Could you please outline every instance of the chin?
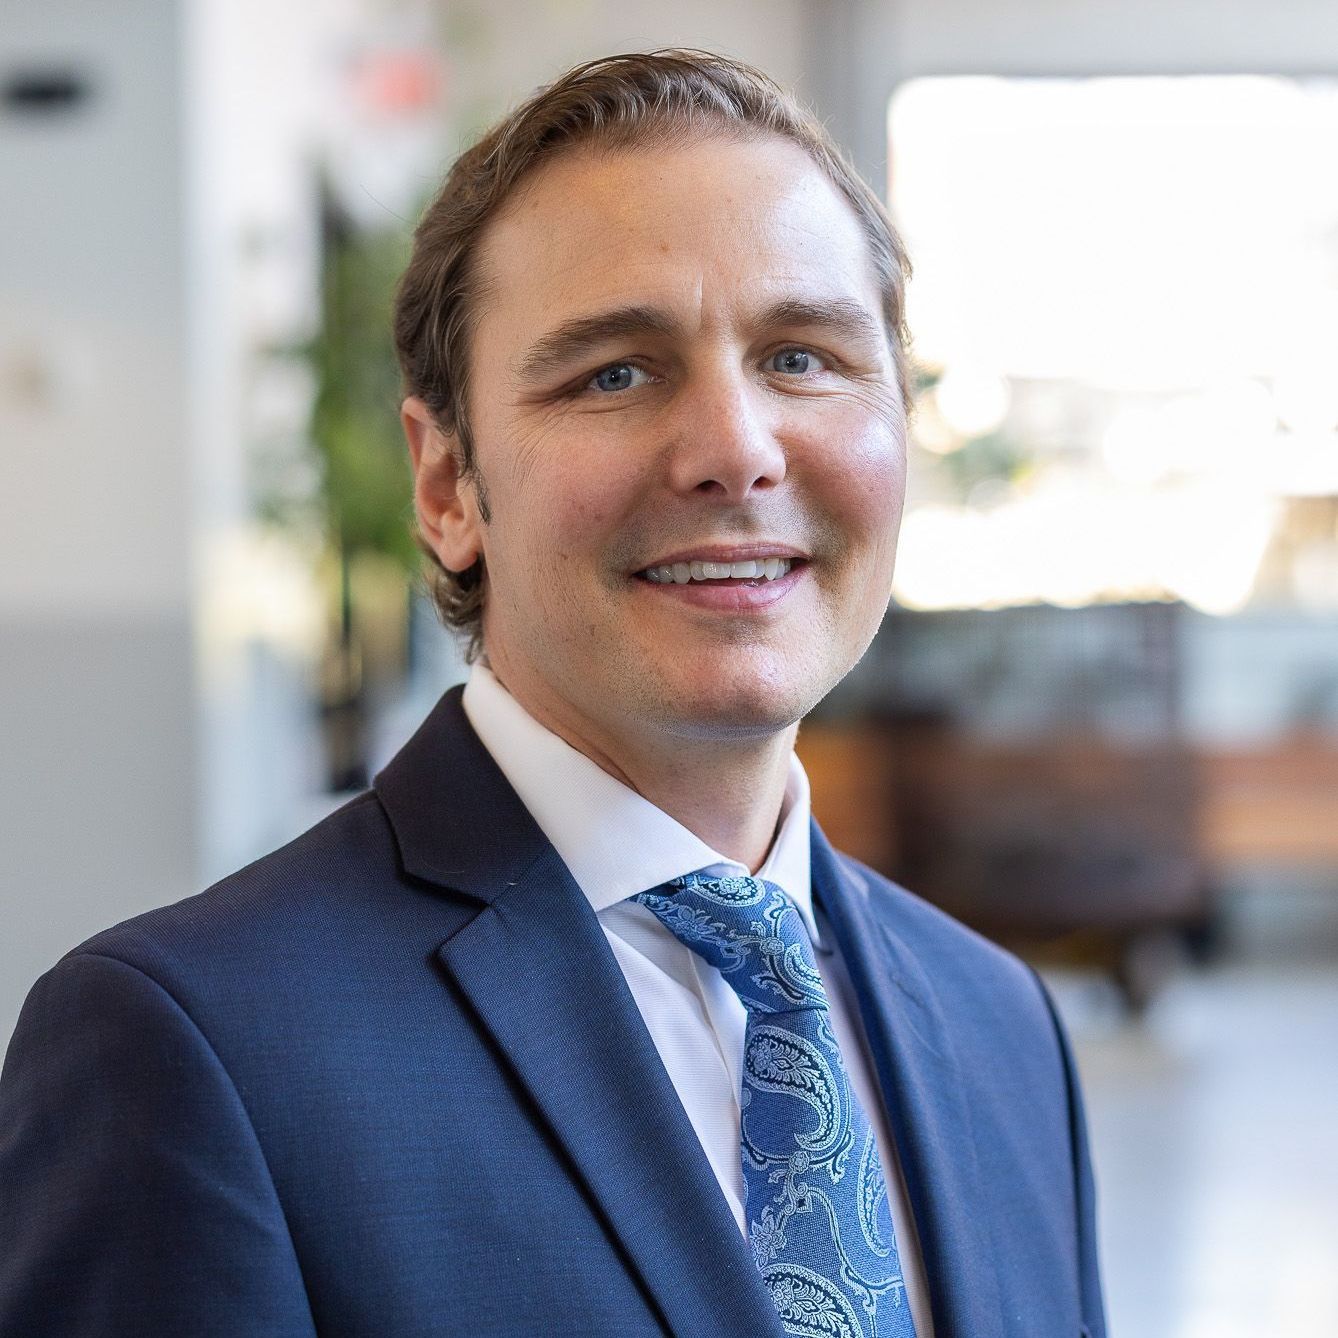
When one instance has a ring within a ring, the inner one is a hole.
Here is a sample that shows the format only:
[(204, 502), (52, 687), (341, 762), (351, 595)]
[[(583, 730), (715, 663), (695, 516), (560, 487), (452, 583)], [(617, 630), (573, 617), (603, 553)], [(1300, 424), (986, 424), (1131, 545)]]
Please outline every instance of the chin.
[(790, 674), (740, 674), (711, 676), (708, 672), (703, 680), (666, 686), (657, 704), (671, 717), (664, 722), (670, 731), (683, 737), (696, 739), (763, 738), (782, 732), (797, 723), (830, 689), (831, 683), (814, 684), (805, 676)]

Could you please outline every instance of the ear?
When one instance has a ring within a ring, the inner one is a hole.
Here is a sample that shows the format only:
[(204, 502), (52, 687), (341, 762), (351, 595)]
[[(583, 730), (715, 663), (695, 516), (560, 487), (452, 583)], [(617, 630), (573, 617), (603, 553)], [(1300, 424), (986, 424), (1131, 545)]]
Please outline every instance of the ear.
[(482, 523), (478, 508), (477, 491), (472, 483), (460, 480), (460, 445), (454, 434), (443, 432), (420, 397), (408, 397), (401, 406), (401, 421), (410, 452), (414, 482), (414, 504), (419, 530), (448, 571), (465, 572), (482, 554)]

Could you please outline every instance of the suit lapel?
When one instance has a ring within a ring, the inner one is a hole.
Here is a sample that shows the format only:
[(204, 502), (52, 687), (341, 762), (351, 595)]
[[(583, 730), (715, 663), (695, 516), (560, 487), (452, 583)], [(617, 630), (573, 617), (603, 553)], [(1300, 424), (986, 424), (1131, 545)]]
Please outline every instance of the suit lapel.
[(718, 1338), (718, 1334), (780, 1335), (780, 1321), (590, 905), (467, 724), (456, 693), (449, 694), (375, 784), (397, 836), (407, 871), (484, 902), (478, 914), (439, 948), (438, 957), (530, 1096), (676, 1338)]
[(675, 1336), (779, 1333), (777, 1314), (591, 908), (555, 855), (535, 868), (442, 948), (440, 955), (560, 1140)]
[(973, 1207), (982, 1201), (974, 1136), (961, 1073), (933, 983), (885, 920), (873, 912), (864, 880), (841, 864), (815, 823), (812, 844), (813, 893), (826, 914), (851, 975), (905, 1177), (928, 1276), (936, 1338), (998, 1338), (1003, 1332), (997, 1283), (991, 1264), (990, 1242)]

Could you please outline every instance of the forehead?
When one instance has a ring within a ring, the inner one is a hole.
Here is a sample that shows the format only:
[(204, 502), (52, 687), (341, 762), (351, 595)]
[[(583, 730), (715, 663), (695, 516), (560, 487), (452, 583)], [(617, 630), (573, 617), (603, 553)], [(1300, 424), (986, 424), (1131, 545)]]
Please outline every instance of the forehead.
[(712, 136), (683, 143), (647, 144), (611, 150), (576, 149), (562, 154), (527, 178), (484, 234), (478, 258), (486, 295), (480, 315), (480, 354), (486, 330), (513, 332), (614, 304), (642, 302), (696, 309), (703, 322), (788, 297), (857, 300), (879, 314), (879, 291), (868, 245), (853, 208), (799, 144), (776, 137), (742, 140)]

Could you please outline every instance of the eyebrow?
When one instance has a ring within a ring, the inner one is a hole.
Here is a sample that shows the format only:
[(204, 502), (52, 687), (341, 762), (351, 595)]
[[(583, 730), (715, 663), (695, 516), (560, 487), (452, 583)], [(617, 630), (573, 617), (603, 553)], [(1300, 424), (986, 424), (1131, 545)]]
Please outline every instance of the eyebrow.
[(518, 365), (519, 377), (525, 381), (533, 381), (556, 369), (571, 363), (600, 345), (615, 339), (649, 335), (670, 336), (678, 329), (678, 324), (664, 309), (643, 305), (629, 305), (570, 320), (542, 336), (525, 353)]
[(858, 301), (845, 298), (822, 300), (791, 298), (780, 300), (764, 310), (757, 319), (758, 328), (797, 327), (822, 329), (850, 339), (881, 341), (884, 337), (884, 326)]
[[(647, 305), (628, 305), (569, 320), (539, 338), (520, 359), (517, 372), (523, 381), (533, 381), (572, 363), (611, 340), (649, 336), (670, 337), (680, 332), (680, 322), (665, 309)], [(757, 312), (749, 323), (760, 329), (795, 327), (823, 329), (845, 338), (866, 341), (881, 341), (884, 337), (883, 327), (859, 302), (844, 298), (825, 300), (786, 297)]]

